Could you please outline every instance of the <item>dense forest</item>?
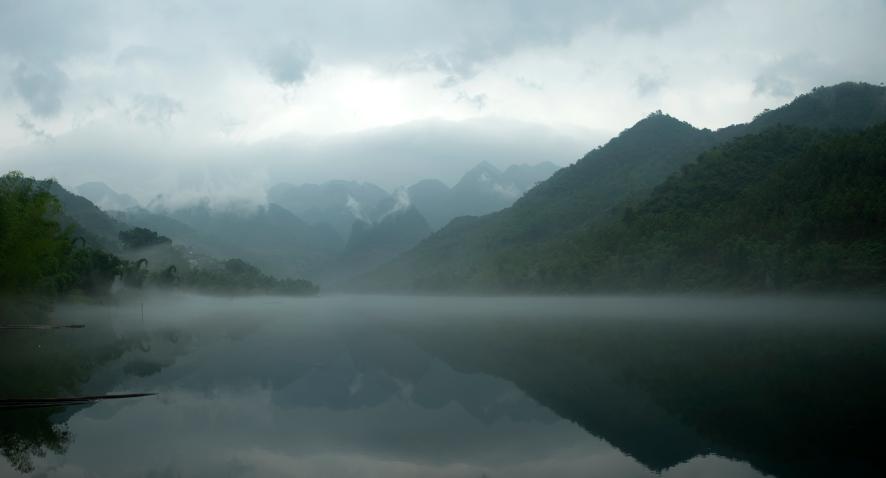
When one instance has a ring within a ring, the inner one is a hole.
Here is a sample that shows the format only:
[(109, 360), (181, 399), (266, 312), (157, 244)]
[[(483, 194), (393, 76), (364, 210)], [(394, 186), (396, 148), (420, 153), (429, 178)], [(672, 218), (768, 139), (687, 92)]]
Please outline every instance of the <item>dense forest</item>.
[[(3, 266), (0, 270), (0, 292), (5, 296), (19, 296), (38, 295), (52, 297), (65, 293), (79, 286), (88, 288), (101, 279), (104, 272), (114, 273), (120, 266), (120, 259), (95, 249), (84, 247), (82, 238), (72, 238), (69, 229), (63, 229), (55, 218), (60, 212), (60, 204), (49, 191), (50, 181), (39, 182), (23, 177), (21, 173), (13, 172), (0, 177), (0, 262)], [(95, 271), (86, 271), (87, 266), (95, 263)]]
[[(402, 256), (353, 282), (355, 290), (447, 291), (519, 291), (683, 290), (708, 289), (769, 290), (813, 287), (878, 287), (883, 278), (882, 237), (874, 237), (877, 223), (845, 231), (841, 236), (807, 236), (810, 222), (825, 222), (837, 217), (836, 209), (843, 208), (843, 221), (869, 221), (879, 208), (871, 205), (883, 187), (883, 169), (877, 169), (878, 128), (858, 138), (846, 133), (886, 122), (886, 87), (848, 83), (813, 91), (780, 108), (759, 114), (751, 123), (731, 126), (717, 131), (701, 130), (657, 111), (530, 191), (510, 208), (488, 216), (459, 218)], [(719, 230), (718, 243), (707, 229), (695, 231), (703, 237), (685, 242), (681, 235), (691, 233), (670, 214), (675, 212), (663, 197), (670, 188), (678, 188), (682, 198), (692, 198), (691, 203), (679, 203), (684, 217), (698, 215), (741, 224), (749, 218), (769, 217), (765, 230), (744, 234), (745, 227)], [(749, 189), (786, 214), (777, 221), (753, 202), (714, 205), (715, 194), (736, 194)], [(707, 238), (706, 248), (731, 256), (729, 273), (710, 270), (725, 267), (700, 251), (686, 265), (674, 262), (692, 255), (686, 250), (701, 247)], [(834, 191), (818, 211), (804, 195), (827, 186)], [(635, 232), (643, 229), (658, 239), (646, 240)], [(782, 128), (790, 125), (816, 128), (802, 131)], [(787, 254), (786, 249), (802, 243), (805, 248)], [(866, 154), (868, 159), (855, 163), (857, 154)], [(796, 189), (797, 197), (779, 194)], [(842, 183), (828, 183), (842, 177)]]
[(757, 135), (749, 135), (707, 152), (656, 189), (648, 199), (625, 209), (619, 219), (586, 231), (547, 249), (549, 254), (536, 263), (514, 263), (504, 276), (512, 287), (563, 290), (861, 290), (886, 287), (886, 124), (859, 133), (839, 134), (789, 127), (775, 127)]

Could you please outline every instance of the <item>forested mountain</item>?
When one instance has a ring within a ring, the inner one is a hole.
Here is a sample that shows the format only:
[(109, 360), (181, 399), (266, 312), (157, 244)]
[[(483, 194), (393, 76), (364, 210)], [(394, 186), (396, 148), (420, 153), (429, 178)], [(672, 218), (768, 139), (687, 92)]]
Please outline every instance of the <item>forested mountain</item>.
[(701, 155), (698, 160), (659, 186), (647, 200), (625, 210), (621, 217), (600, 228), (588, 230), (523, 262), (512, 256), (508, 270), (499, 277), (512, 289), (572, 291), (689, 290), (861, 290), (886, 287), (886, 123), (863, 132), (840, 134), (780, 126), (738, 139)]
[(817, 87), (810, 92), (800, 96), (787, 105), (771, 110), (766, 110), (757, 116), (750, 123), (730, 126), (717, 131), (718, 136), (729, 138), (744, 134), (759, 132), (767, 128), (781, 124), (820, 129), (832, 129), (855, 130), (873, 126), (886, 120), (886, 87), (862, 83), (847, 82), (828, 87)]
[[(850, 130), (886, 121), (886, 88), (862, 84), (847, 83), (827, 88), (819, 88), (783, 107), (760, 115), (749, 124), (732, 126), (718, 131), (700, 130), (661, 113), (654, 113), (572, 165), (562, 169), (527, 193), (510, 208), (479, 218), (460, 218), (396, 260), (361, 278), (353, 286), (363, 289), (428, 290), (533, 290), (540, 288), (571, 289), (588, 287), (586, 270), (561, 279), (539, 279), (561, 267), (576, 268), (570, 261), (595, 253), (581, 248), (593, 246), (587, 239), (589, 231), (620, 217), (626, 207), (642, 202), (654, 188), (698, 158), (699, 154), (743, 134), (764, 130), (772, 124), (796, 124), (827, 129)], [(701, 182), (692, 194), (705, 198), (706, 183)], [(800, 169), (792, 171), (799, 175), (812, 173)], [(779, 154), (761, 149), (760, 154)], [(557, 261), (549, 262), (552, 256), (561, 256)]]

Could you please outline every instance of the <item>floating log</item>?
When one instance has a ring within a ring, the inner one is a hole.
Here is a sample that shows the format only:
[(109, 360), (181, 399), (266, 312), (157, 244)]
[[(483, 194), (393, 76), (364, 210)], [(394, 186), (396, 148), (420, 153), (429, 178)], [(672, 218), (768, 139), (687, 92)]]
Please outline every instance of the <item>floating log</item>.
[(128, 394), (117, 394), (93, 396), (63, 397), (65, 398), (32, 398), (10, 399), (0, 399), (0, 409), (35, 408), (78, 405), (94, 403), (99, 401), (132, 398), (138, 398), (158, 395), (155, 393), (130, 393)]
[(42, 325), (20, 324), (14, 324), (10, 325), (0, 325), (0, 330), (44, 330), (67, 329), (81, 329), (87, 327), (83, 324), (74, 324), (52, 325)]

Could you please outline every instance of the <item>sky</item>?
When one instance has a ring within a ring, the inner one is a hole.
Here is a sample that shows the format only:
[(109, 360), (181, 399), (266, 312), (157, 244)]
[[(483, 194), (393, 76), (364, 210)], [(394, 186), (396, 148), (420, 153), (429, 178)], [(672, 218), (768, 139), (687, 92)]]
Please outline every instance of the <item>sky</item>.
[(565, 166), (656, 109), (701, 127), (716, 128), (749, 120), (763, 109), (776, 107), (816, 86), (848, 81), (884, 82), (886, 73), (886, 0), (729, 1), (501, 0), (232, 1), (0, 0), (0, 170), (16, 169), (37, 177), (54, 177), (68, 187), (95, 179), (144, 201), (157, 194), (188, 193), (254, 197), (276, 182), (320, 182), (332, 179), (370, 181), (389, 189), (434, 177), (450, 184), (483, 159), (498, 166), (549, 161)]

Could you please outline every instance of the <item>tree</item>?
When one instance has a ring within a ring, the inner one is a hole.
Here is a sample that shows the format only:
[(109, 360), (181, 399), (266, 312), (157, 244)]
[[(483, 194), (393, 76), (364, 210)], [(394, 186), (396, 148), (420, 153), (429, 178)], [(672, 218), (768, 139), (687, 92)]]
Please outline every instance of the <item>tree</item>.
[(119, 232), (118, 236), (120, 240), (127, 249), (136, 250), (148, 247), (172, 243), (171, 239), (165, 236), (160, 235), (156, 232), (145, 228), (137, 227), (130, 230)]

